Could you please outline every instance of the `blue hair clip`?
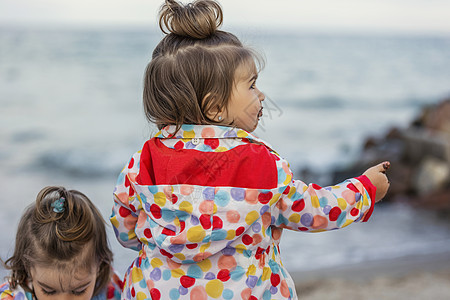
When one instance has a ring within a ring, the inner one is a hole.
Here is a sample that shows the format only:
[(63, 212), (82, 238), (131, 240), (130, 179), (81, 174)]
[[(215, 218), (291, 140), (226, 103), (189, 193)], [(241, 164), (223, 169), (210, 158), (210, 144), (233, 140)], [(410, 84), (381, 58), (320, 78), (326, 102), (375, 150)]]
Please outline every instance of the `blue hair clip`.
[(65, 198), (63, 197), (60, 198), (54, 201), (51, 205), (52, 208), (53, 206), (53, 211), (57, 213), (61, 213), (64, 212), (64, 208)]

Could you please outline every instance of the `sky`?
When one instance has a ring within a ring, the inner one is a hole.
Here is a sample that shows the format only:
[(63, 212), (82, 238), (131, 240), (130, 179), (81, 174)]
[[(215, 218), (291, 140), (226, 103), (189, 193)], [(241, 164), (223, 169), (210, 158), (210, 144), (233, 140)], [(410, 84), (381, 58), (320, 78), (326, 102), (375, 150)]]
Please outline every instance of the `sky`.
[[(243, 26), (279, 30), (295, 29), (312, 30), (360, 31), (387, 32), (426, 33), (439, 33), (450, 34), (450, 0), (276, 0), (221, 0), (220, 2), (224, 10), (224, 26)], [(148, 0), (0, 0), (0, 25), (56, 26), (83, 26), (87, 27), (104, 26), (156, 26), (156, 18), (158, 9), (163, 0)], [(185, 3), (190, 1), (181, 1)]]

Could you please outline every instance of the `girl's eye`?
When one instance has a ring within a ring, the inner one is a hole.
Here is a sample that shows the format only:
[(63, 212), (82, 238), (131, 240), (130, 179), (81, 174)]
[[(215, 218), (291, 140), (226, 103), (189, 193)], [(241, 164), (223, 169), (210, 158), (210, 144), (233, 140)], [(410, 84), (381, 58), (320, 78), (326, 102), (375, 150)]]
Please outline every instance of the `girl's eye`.
[(257, 80), (253, 81), (251, 87), (250, 85), (250, 89), (255, 89), (256, 87), (256, 81)]
[(57, 292), (55, 291), (50, 291), (43, 289), (42, 288), (42, 292), (47, 295), (53, 295)]
[(88, 289), (83, 289), (85, 290), (76, 291), (72, 291), (72, 295), (73, 294), (77, 296), (83, 295), (86, 291)]

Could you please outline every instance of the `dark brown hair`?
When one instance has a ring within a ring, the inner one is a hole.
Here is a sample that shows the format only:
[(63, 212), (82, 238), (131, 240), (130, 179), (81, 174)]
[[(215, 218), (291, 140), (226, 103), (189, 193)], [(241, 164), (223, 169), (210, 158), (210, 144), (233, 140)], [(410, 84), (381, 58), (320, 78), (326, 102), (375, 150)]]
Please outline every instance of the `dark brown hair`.
[(223, 14), (220, 5), (212, 0), (198, 0), (186, 5), (181, 4), (174, 0), (166, 0), (161, 8), (159, 22), (161, 30), (167, 34), (156, 47), (153, 52), (152, 59), (146, 69), (143, 100), (145, 113), (148, 120), (156, 124), (160, 129), (166, 125), (176, 125), (178, 130), (182, 124), (218, 124), (214, 119), (215, 115), (227, 107), (235, 81), (235, 73), (238, 67), (250, 61), (261, 66), (263, 62), (259, 55), (250, 49), (243, 46), (236, 36), (228, 32), (218, 30), (223, 21)]
[[(89, 270), (93, 265), (98, 264), (98, 271), (94, 295), (98, 294), (109, 283), (111, 275), (112, 253), (108, 244), (104, 219), (95, 206), (84, 193), (74, 190), (67, 190), (63, 187), (55, 187), (51, 186), (43, 189), (38, 194), (35, 202), (26, 209), (19, 223), (16, 235), (14, 254), (5, 263), (5, 267), (11, 270), (10, 283), (13, 290), (19, 285), (28, 292), (32, 292), (28, 285), (31, 267), (38, 265), (46, 266), (50, 265), (62, 270), (75, 270), (79, 268)], [(52, 203), (64, 197), (60, 212), (54, 210)], [(83, 255), (83, 249), (87, 247), (91, 250), (88, 255)]]

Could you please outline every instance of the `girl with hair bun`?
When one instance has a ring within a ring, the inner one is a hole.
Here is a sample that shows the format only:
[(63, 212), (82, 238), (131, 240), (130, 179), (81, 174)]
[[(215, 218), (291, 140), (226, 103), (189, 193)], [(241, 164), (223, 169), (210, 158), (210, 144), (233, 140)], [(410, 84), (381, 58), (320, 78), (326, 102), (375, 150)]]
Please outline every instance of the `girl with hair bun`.
[(41, 190), (36, 198), (36, 202), (28, 207), (20, 220), (16, 236), (14, 254), (4, 264), (6, 268), (12, 270), (8, 281), (0, 286), (0, 299), (30, 300), (35, 299), (120, 299), (120, 292), (123, 286), (118, 277), (112, 270), (112, 253), (108, 244), (104, 220), (94, 204), (83, 194), (79, 191), (50, 186)]
[(370, 168), (361, 176), (349, 179), (335, 186), (324, 187), (295, 180), (287, 162), (269, 144), (252, 134), (263, 114), (264, 94), (255, 86), (262, 61), (256, 53), (241, 44), (238, 38), (231, 33), (219, 30), (224, 17), (220, 5), (213, 0), (198, 0), (185, 5), (173, 0), (167, 0), (162, 6), (159, 19), (160, 28), (166, 35), (155, 48), (145, 73), (143, 101), (146, 118), (161, 130), (134, 154), (120, 174), (114, 192), (114, 205), (111, 220), (120, 244), (139, 252), (126, 273), (122, 299), (297, 299), (294, 282), (282, 264), (278, 247), (283, 229), (314, 232), (341, 228), (356, 222), (365, 222), (370, 218), (375, 202), (384, 197), (389, 186), (385, 172), (389, 165), (389, 161)]

